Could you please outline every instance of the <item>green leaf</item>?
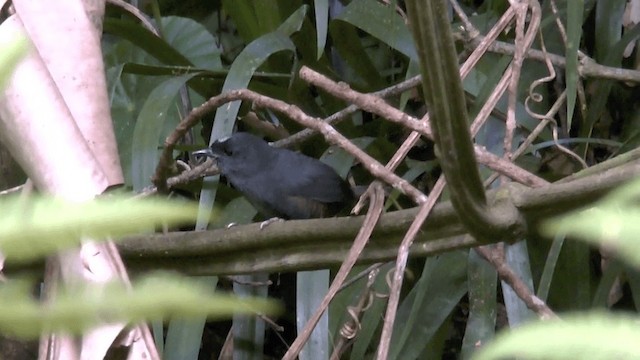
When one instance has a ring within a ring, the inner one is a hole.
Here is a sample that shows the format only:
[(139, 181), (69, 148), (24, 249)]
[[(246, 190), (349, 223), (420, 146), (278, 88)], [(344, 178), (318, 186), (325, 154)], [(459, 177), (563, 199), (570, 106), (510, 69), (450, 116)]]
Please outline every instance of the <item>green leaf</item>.
[[(505, 260), (514, 272), (529, 289), (533, 291), (533, 281), (531, 271), (530, 260), (528, 252), (526, 240), (523, 240), (510, 245), (505, 245)], [(515, 292), (512, 287), (504, 282), (501, 282), (504, 302), (509, 324), (512, 328), (528, 321), (535, 316), (535, 315), (526, 305)]]
[(547, 257), (539, 283), (536, 295), (542, 300), (546, 302), (548, 298), (549, 291), (555, 270), (558, 263), (558, 259), (564, 243), (565, 237), (564, 235), (556, 235), (550, 248)]
[(629, 262), (636, 267), (640, 267), (640, 244), (635, 239), (640, 230), (640, 224), (637, 220), (640, 215), (639, 209), (626, 209), (611, 207), (596, 206), (592, 208), (575, 213), (547, 222), (542, 229), (546, 234), (563, 233), (576, 236), (593, 245), (604, 245), (613, 251), (623, 259)]
[(637, 240), (637, 235), (640, 231), (640, 224), (637, 220), (640, 215), (640, 209), (635, 202), (640, 194), (640, 181), (636, 180), (619, 188), (586, 210), (575, 211), (566, 215), (548, 221), (542, 224), (541, 231), (547, 235), (562, 234), (573, 235), (590, 244), (605, 247), (636, 268), (640, 268), (640, 244)]
[(45, 304), (30, 299), (30, 283), (13, 281), (4, 283), (0, 290), (0, 328), (2, 332), (25, 338), (36, 338), (43, 333), (64, 331), (65, 333), (80, 334), (90, 328), (99, 324), (122, 322), (137, 323), (151, 319), (165, 318), (169, 316), (181, 316), (185, 317), (206, 316), (211, 319), (229, 318), (233, 313), (269, 313), (274, 314), (279, 312), (279, 306), (273, 301), (265, 299), (241, 299), (234, 296), (217, 294), (198, 283), (177, 275), (161, 274), (146, 277), (134, 284), (132, 290), (120, 283), (95, 284), (74, 284), (58, 294), (55, 299)]
[(225, 12), (229, 14), (235, 24), (241, 38), (247, 43), (259, 37), (261, 34), (258, 17), (254, 10), (252, 2), (246, 1), (223, 0), (223, 7)]
[(29, 43), (26, 37), (22, 36), (16, 37), (10, 37), (6, 35), (12, 35), (5, 32), (0, 33), (0, 91), (4, 88), (6, 82), (10, 77), (14, 69), (27, 53), (29, 49)]
[(567, 88), (567, 126), (569, 130), (571, 128), (577, 94), (577, 85), (579, 80), (578, 67), (578, 50), (580, 46), (580, 41), (582, 33), (582, 27), (584, 7), (584, 0), (574, 0), (572, 1), (567, 1), (567, 37), (566, 60), (566, 65), (565, 72)]
[[(296, 48), (289, 38), (293, 33), (299, 30), (305, 16), (307, 7), (303, 6), (289, 17), (276, 31), (263, 35), (249, 44), (238, 56), (234, 61), (230, 69), (222, 89), (223, 92), (238, 89), (246, 88), (258, 67), (264, 63), (268, 57), (277, 52), (287, 50), (294, 52)], [(218, 108), (214, 120), (212, 135), (210, 143), (222, 137), (230, 135), (241, 105), (241, 101), (234, 101), (228, 105)]]
[[(351, 355), (353, 359), (371, 359), (367, 354), (371, 346), (377, 346), (378, 341), (375, 337), (378, 332), (379, 325), (384, 317), (386, 309), (386, 299), (374, 295), (370, 308), (364, 314), (361, 323), (361, 329), (354, 341), (353, 349)], [(381, 267), (374, 284), (372, 290), (374, 294), (384, 294), (388, 293), (388, 284), (385, 275), (394, 270), (394, 263), (387, 263)], [(344, 317), (348, 319), (351, 316), (345, 313)], [(364, 287), (364, 280), (363, 283), (359, 288)], [(341, 308), (346, 310), (346, 307)]]
[[(580, 137), (590, 137), (592, 131), (595, 124), (600, 118), (604, 112), (614, 83), (612, 80), (602, 79), (596, 79), (592, 85), (596, 89), (591, 96), (590, 110), (587, 114), (586, 126), (580, 128)], [(622, 37), (616, 43), (609, 47), (607, 54), (601, 64), (606, 66), (619, 67), (622, 62), (624, 51), (628, 44), (636, 40), (640, 34), (640, 24), (636, 24), (633, 28), (627, 29)]]
[(460, 299), (467, 291), (467, 263), (468, 251), (455, 251), (434, 257), (427, 258), (421, 278), (399, 307), (390, 348), (390, 359), (402, 359), (417, 358), (423, 351), (428, 343), (458, 303)]
[(379, 2), (370, 0), (354, 0), (344, 10), (337, 19), (344, 21), (368, 33), (406, 56), (410, 59), (417, 62), (418, 58), (413, 41), (413, 38), (407, 25), (399, 15), (394, 11), (393, 6), (385, 5)]
[(320, 60), (323, 54), (326, 43), (327, 37), (328, 27), (328, 23), (329, 5), (328, 0), (314, 0), (314, 8), (316, 28), (317, 60)]
[(260, 34), (268, 33), (277, 29), (279, 25), (281, 25), (283, 21), (281, 14), (283, 9), (280, 8), (284, 6), (283, 2), (276, 0), (262, 0), (258, 1), (251, 1), (253, 6), (259, 28)]
[[(621, 39), (623, 27), (623, 22), (625, 10), (628, 5), (628, 1), (624, 0), (610, 0), (606, 2), (596, 2), (595, 13), (594, 33), (595, 39), (595, 58), (599, 63), (605, 62), (615, 44)], [(569, 1), (567, 4), (567, 10), (571, 11), (573, 6), (579, 6), (579, 4), (572, 5)], [(568, 13), (568, 19), (572, 14)], [(583, 19), (579, 19), (581, 23)]]
[(83, 203), (69, 202), (57, 198), (39, 197), (27, 200), (14, 197), (0, 199), (0, 211), (3, 215), (0, 219), (0, 252), (8, 259), (15, 261), (28, 261), (51, 254), (57, 251), (78, 245), (82, 237), (89, 237), (96, 240), (108, 236), (116, 237), (141, 231), (160, 223), (177, 224), (195, 220), (197, 209), (194, 205), (158, 199), (144, 199), (134, 200), (121, 197), (110, 196)]
[(212, 34), (201, 24), (191, 19), (174, 16), (162, 17), (163, 35), (166, 42), (176, 50), (186, 57), (191, 63), (197, 67), (209, 70), (222, 70), (223, 68), (220, 56), (222, 52), (217, 38)]
[(104, 21), (104, 32), (110, 34), (115, 35), (132, 43), (136, 46), (142, 49), (161, 62), (167, 64), (190, 66), (194, 66), (186, 57), (164, 40), (158, 37), (153, 33), (144, 27), (136, 23), (126, 20), (117, 19), (112, 17), (106, 17)]
[[(165, 352), (161, 355), (164, 360), (178, 360), (197, 359), (199, 353), (203, 331), (206, 320), (206, 316), (201, 316), (197, 317), (175, 317), (171, 319), (167, 328)], [(208, 289), (213, 293), (216, 289), (218, 277), (212, 276), (192, 278), (192, 281), (202, 287)]]
[[(354, 162), (354, 156), (349, 153), (340, 147), (335, 145), (328, 147), (319, 160), (330, 166), (344, 179), (346, 178)], [(371, 137), (363, 137), (359, 138), (354, 138), (349, 140), (359, 148), (363, 150), (367, 148), (376, 139)]]
[[(329, 269), (321, 269), (323, 270), (305, 271), (299, 271), (296, 275), (296, 322), (298, 333), (302, 332), (309, 320), (318, 309), (324, 296), (328, 292), (330, 281), (330, 273)], [(303, 348), (300, 354), (300, 359), (313, 359), (322, 360), (329, 359), (330, 351), (329, 340), (330, 342), (329, 329), (329, 313), (325, 312), (314, 329), (307, 343)]]
[[(253, 346), (238, 346), (234, 347), (233, 358), (239, 360), (258, 360), (263, 359), (263, 351), (265, 343), (265, 320), (254, 315), (249, 315), (235, 314), (233, 317), (233, 323), (232, 328), (234, 339), (238, 344), (250, 344)], [(250, 297), (266, 298), (268, 293), (269, 274), (265, 273), (255, 273), (257, 274), (241, 275), (236, 276), (233, 286), (234, 293), (241, 298)]]
[(330, 25), (330, 31), (333, 42), (333, 46), (337, 49), (342, 59), (357, 76), (357, 79), (346, 79), (352, 82), (356, 82), (358, 86), (373, 89), (378, 89), (383, 87), (384, 82), (378, 70), (366, 50), (358, 34), (357, 29), (345, 22), (339, 21), (332, 21)]
[(462, 358), (469, 359), (478, 347), (478, 344), (484, 345), (494, 338), (497, 313), (497, 304), (496, 293), (498, 280), (495, 268), (485, 260), (475, 251), (470, 251), (468, 259), (469, 309), (469, 313), (462, 346)]
[(473, 360), (502, 359), (512, 357), (531, 359), (628, 359), (635, 359), (640, 358), (640, 349), (637, 345), (637, 340), (640, 336), (640, 328), (637, 317), (629, 314), (615, 314), (600, 312), (566, 315), (561, 320), (547, 321), (539, 321), (523, 325), (517, 329), (503, 332), (490, 344), (477, 353)]
[(168, 115), (173, 114), (173, 119), (177, 119), (177, 114), (170, 112), (172, 105), (175, 107), (175, 97), (188, 80), (198, 74), (189, 74), (178, 77), (171, 78), (163, 82), (152, 91), (139, 114), (135, 124), (132, 142), (132, 166), (131, 171), (133, 187), (135, 191), (140, 191), (146, 186), (150, 185), (150, 181), (151, 177), (154, 172), (159, 156), (159, 147), (162, 142), (161, 136), (165, 128), (165, 121), (169, 118)]
[(230, 224), (234, 224), (238, 225), (251, 223), (257, 213), (255, 209), (244, 196), (239, 196), (228, 202), (224, 208), (220, 211), (216, 211), (208, 228), (225, 228)]

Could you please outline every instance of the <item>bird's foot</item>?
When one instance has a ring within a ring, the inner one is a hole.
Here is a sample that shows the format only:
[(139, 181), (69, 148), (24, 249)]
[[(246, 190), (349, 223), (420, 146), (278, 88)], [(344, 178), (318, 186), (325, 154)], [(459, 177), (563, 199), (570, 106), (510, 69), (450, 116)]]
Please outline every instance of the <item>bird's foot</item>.
[(280, 222), (284, 221), (284, 219), (276, 217), (273, 217), (260, 223), (260, 230), (264, 229), (265, 228), (275, 222)]

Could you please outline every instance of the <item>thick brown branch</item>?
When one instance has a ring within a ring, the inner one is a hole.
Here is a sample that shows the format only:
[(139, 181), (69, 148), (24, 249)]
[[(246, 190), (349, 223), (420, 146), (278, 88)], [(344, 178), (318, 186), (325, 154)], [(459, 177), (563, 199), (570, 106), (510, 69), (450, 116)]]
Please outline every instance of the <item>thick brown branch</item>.
[[(241, 273), (257, 271), (288, 271), (336, 266), (341, 263), (362, 224), (362, 217), (336, 218), (288, 221), (281, 223), (275, 223), (263, 230), (256, 224), (209, 231), (143, 235), (128, 238), (120, 246), (121, 252), (133, 268), (169, 268), (196, 274)], [(640, 160), (636, 160), (621, 167), (610, 169), (599, 174), (577, 179), (571, 182), (554, 184), (538, 189), (533, 189), (510, 184), (488, 194), (489, 202), (511, 201), (525, 215), (527, 228), (531, 229), (536, 226), (539, 220), (582, 207), (597, 199), (607, 191), (640, 175)], [(461, 247), (473, 247), (479, 244), (475, 241), (446, 240), (455, 235), (463, 234), (464, 230), (450, 204), (446, 202), (436, 206), (409, 251), (412, 256), (422, 256)], [(370, 243), (361, 255), (360, 262), (371, 262), (391, 260), (397, 255), (397, 247), (419, 210), (415, 208), (384, 214), (375, 229)]]

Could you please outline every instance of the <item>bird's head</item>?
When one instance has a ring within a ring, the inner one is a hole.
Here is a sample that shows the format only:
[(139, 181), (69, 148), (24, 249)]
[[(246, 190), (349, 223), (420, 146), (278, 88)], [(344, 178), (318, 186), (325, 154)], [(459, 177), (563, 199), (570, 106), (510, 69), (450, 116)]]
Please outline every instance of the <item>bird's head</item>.
[(193, 155), (197, 158), (203, 156), (215, 159), (222, 172), (227, 172), (233, 169), (237, 171), (237, 168), (241, 166), (246, 167), (249, 163), (258, 166), (266, 160), (273, 149), (263, 140), (253, 135), (246, 133), (234, 133), (231, 137), (223, 138), (212, 143), (210, 147), (193, 152)]

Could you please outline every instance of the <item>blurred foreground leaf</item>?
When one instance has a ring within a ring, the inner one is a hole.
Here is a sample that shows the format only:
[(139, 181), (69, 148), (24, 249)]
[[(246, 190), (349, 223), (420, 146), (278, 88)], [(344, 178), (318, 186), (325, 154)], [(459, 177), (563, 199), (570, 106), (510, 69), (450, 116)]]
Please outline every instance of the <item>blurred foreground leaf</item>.
[(637, 345), (637, 340), (640, 336), (640, 322), (638, 318), (629, 314), (615, 314), (600, 312), (563, 316), (562, 320), (546, 321), (538, 321), (523, 325), (515, 331), (503, 332), (494, 341), (478, 352), (474, 359), (478, 360), (501, 359), (514, 357), (532, 359), (640, 359), (640, 349)]
[(276, 314), (280, 309), (277, 302), (265, 299), (240, 298), (230, 295), (217, 294), (196, 281), (188, 278), (169, 274), (160, 274), (146, 277), (135, 283), (132, 290), (119, 283), (97, 284), (78, 284), (63, 291), (53, 301), (43, 304), (31, 298), (29, 294), (32, 284), (26, 281), (10, 281), (0, 285), (0, 332), (26, 338), (37, 338), (41, 333), (62, 331), (73, 334), (80, 334), (89, 328), (98, 324), (126, 321), (132, 323), (153, 319), (161, 319), (175, 316), (186, 317), (206, 316), (211, 319), (229, 318), (235, 313), (246, 313)]
[(640, 230), (640, 181), (633, 181), (612, 192), (591, 207), (587, 209), (570, 213), (564, 216), (545, 222), (541, 229), (544, 234), (551, 236), (558, 234), (564, 234), (577, 237), (593, 245), (605, 247), (636, 268), (640, 268), (640, 242), (636, 241)]
[(19, 37), (13, 37), (3, 36), (3, 33), (0, 33), (0, 91), (4, 88), (6, 82), (10, 77), (15, 67), (26, 54), (28, 50), (28, 42), (26, 38), (21, 36)]
[(174, 225), (196, 220), (197, 205), (158, 199), (133, 199), (121, 197), (106, 197), (87, 202), (75, 203), (49, 197), (36, 197), (25, 200), (16, 197), (0, 198), (0, 252), (10, 261), (28, 261), (51, 254), (57, 251), (79, 245), (81, 238), (88, 237), (95, 241), (108, 236), (115, 237), (142, 231), (161, 223)]

